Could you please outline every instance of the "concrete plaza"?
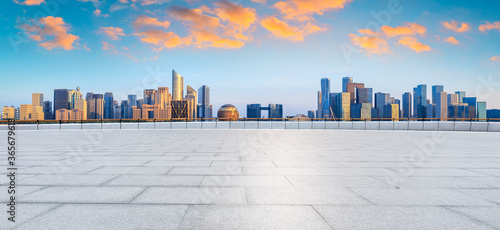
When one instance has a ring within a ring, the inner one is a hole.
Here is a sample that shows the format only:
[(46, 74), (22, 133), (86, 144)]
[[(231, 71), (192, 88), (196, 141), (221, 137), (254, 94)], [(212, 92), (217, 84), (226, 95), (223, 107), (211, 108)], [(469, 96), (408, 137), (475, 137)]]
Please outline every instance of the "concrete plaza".
[[(500, 229), (500, 132), (488, 132), (327, 130), (42, 130), (35, 131), (17, 130), (16, 223), (7, 222), (8, 177), (0, 177), (1, 188), (0, 229), (296, 229)], [(7, 175), (7, 131), (0, 131), (0, 172)]]

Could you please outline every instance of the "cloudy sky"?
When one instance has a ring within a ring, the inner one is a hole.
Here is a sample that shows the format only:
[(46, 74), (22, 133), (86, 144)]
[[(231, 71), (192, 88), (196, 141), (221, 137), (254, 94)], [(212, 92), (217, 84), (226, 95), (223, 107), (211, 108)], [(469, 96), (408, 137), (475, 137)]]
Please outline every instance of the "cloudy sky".
[(282, 103), (287, 116), (316, 109), (316, 96), (322, 76), (332, 78), (332, 91), (341, 91), (341, 77), (349, 76), (378, 92), (386, 92), (397, 98), (418, 84), (438, 84), (444, 85), (447, 92), (465, 90), (469, 96), (477, 96), (478, 100), (487, 102), (489, 108), (500, 108), (500, 1), (443, 0), (439, 1), (391, 0), (374, 1), (370, 0), (194, 0), (187, 1), (162, 0), (1, 0), (0, 5), (0, 106), (30, 103), (32, 92), (44, 92), (46, 99), (53, 100), (53, 89), (81, 87), (82, 91), (98, 93), (113, 92), (117, 100), (125, 99), (127, 94), (142, 94), (143, 88), (171, 87), (171, 72), (173, 68), (185, 78), (184, 83), (196, 89), (206, 83), (212, 90), (212, 103), (216, 109), (227, 103), (233, 104), (245, 115), (245, 105), (252, 103)]

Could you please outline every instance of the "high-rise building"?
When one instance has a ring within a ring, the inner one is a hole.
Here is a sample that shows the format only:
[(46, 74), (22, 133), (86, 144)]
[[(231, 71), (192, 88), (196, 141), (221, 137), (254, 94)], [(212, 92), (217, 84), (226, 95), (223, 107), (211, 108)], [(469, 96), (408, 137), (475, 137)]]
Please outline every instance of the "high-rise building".
[(351, 103), (350, 97), (350, 93), (348, 92), (342, 92), (344, 93), (339, 93), (334, 95), (335, 101), (335, 108), (336, 112), (334, 113), (338, 116), (335, 118), (344, 119), (350, 119), (350, 113), (351, 115), (350, 108)]
[(458, 98), (459, 102), (457, 103), (464, 103), (463, 100), (464, 97), (466, 97), (466, 92), (464, 91), (456, 91), (455, 94), (458, 94)]
[[(156, 90), (152, 89), (146, 89), (145, 88), (143, 98), (144, 100), (144, 104), (149, 105), (154, 105), (156, 100), (155, 98)], [(137, 105), (132, 105), (135, 106)]]
[[(475, 97), (464, 97), (462, 102), (468, 104), (469, 108), (469, 117), (467, 118), (476, 118), (477, 112), (477, 98)], [(473, 114), (475, 116), (470, 116)]]
[(104, 109), (104, 98), (103, 94), (99, 94), (87, 93), (86, 99), (87, 105), (87, 119), (103, 119)]
[(109, 92), (106, 92), (104, 95), (104, 110), (103, 119), (114, 119), (114, 102), (113, 93)]
[(356, 103), (362, 104), (363, 103), (368, 103), (373, 104), (373, 92), (372, 88), (358, 88), (357, 87), (355, 99), (356, 97)]
[(174, 119), (178, 119), (191, 118), (189, 114), (189, 101), (187, 100), (172, 100), (171, 103), (172, 108), (171, 109), (171, 118)]
[(198, 100), (197, 93), (192, 87), (188, 85), (187, 88), (187, 92), (185, 97), (186, 98), (184, 99), (189, 101), (189, 108), (188, 108), (190, 115), (191, 118), (196, 118), (197, 116), (197, 110)]
[(440, 119), (445, 120), (448, 118), (448, 102), (447, 93), (445, 92), (440, 92), (435, 94), (435, 104), (436, 106), (435, 117)]
[(413, 117), (411, 116), (412, 100), (412, 96), (410, 92), (405, 92), (402, 96), (402, 117), (407, 119)]
[[(71, 110), (61, 109), (55, 112), (56, 120), (83, 120), (84, 114), (84, 112), (80, 110), (76, 109)], [(80, 100), (82, 99), (78, 99), (76, 100)]]
[(174, 70), (172, 70), (172, 100), (174, 100), (178, 101), (183, 100), (183, 94), (184, 96), (183, 87), (184, 83), (183, 81), (183, 77), (180, 75)]
[(247, 105), (247, 118), (255, 119), (260, 118), (262, 118), (261, 111), (261, 104), (251, 104)]
[(15, 120), (20, 120), (20, 108), (18, 107), (16, 108), (15, 109)]
[(20, 120), (31, 120), (31, 115), (33, 111), (33, 105), (29, 104), (24, 104), (20, 105)]
[(352, 103), (351, 106), (350, 110), (351, 112), (351, 118), (354, 119), (367, 119), (371, 118), (372, 104), (370, 103)]
[(447, 101), (448, 105), (452, 104), (456, 104), (460, 103), (459, 100), (459, 95), (457, 94), (448, 94), (448, 98)]
[(351, 103), (357, 103), (357, 97), (356, 99), (357, 92), (356, 94), (357, 89), (363, 89), (364, 87), (364, 83), (348, 83), (347, 86), (347, 92), (349, 92), (350, 93)]
[(156, 102), (154, 102), (160, 104), (160, 108), (163, 109), (170, 105), (171, 98), (171, 94), (169, 92), (169, 88), (167, 87), (159, 87), (157, 91), (157, 96), (155, 96)]
[(342, 92), (348, 92), (347, 89), (347, 84), (349, 83), (353, 83), (353, 79), (350, 77), (343, 77), (342, 80)]
[(308, 118), (313, 119), (315, 118), (315, 111), (313, 110), (309, 110), (308, 113)]
[(436, 104), (432, 103), (433, 104), (427, 104), (426, 108), (426, 112), (427, 112), (426, 118), (436, 118)]
[(444, 86), (442, 85), (436, 85), (432, 86), (432, 103), (438, 104), (436, 102), (437, 94), (443, 92), (444, 90)]
[(16, 111), (15, 107), (11, 106), (12, 107), (4, 106), (2, 110), (2, 120), (13, 119), (15, 119), (15, 109)]
[(56, 111), (60, 109), (68, 109), (69, 107), (69, 93), (67, 89), (55, 89), (54, 92), (54, 110), (52, 111)]
[(283, 118), (283, 106), (280, 104), (269, 104), (268, 107), (268, 117), (271, 118)]
[(321, 115), (322, 109), (321, 110), (322, 104), (322, 98), (321, 91), (318, 91), (317, 94), (317, 103), (318, 101), (317, 106), (316, 117), (318, 118), (322, 118), (322, 113)]
[(389, 118), (393, 120), (394, 121), (399, 121), (400, 113), (399, 105), (397, 104), (388, 104), (384, 106), (384, 118)]
[(76, 90), (69, 90), (68, 93), (68, 106), (69, 110), (71, 110), (75, 108), (75, 101), (83, 98), (83, 96), (81, 92), (80, 91), (80, 87), (77, 87)]
[(330, 100), (330, 78), (322, 78), (321, 81), (321, 89), (322, 99), (321, 114), (323, 118), (329, 118), (331, 117)]
[(414, 88), (414, 93), (413, 98), (414, 104), (413, 102), (414, 108), (414, 117), (417, 118), (425, 118), (427, 114), (426, 113), (426, 105), (428, 104), (427, 99), (427, 87), (425, 84), (421, 84)]
[[(133, 106), (137, 106), (138, 108), (142, 108), (142, 104), (140, 107), (138, 104), (137, 95), (128, 95), (128, 100), (127, 105), (128, 111), (126, 115), (126, 118), (123, 117), (123, 113), (122, 115), (122, 119), (129, 119), (133, 118), (133, 114), (132, 108)], [(146, 104), (145, 102), (144, 104)]]
[(198, 109), (198, 118), (212, 118), (212, 107), (210, 104), (210, 89), (208, 86), (204, 85), (199, 88), (198, 95), (198, 104), (199, 102)]
[(129, 100), (122, 100), (121, 105), (121, 119), (131, 119), (132, 117), (130, 116), (132, 109), (130, 105), (129, 107)]
[(477, 104), (477, 114), (476, 118), (481, 119), (486, 119), (487, 117), (487, 109), (486, 102), (484, 102), (478, 101)]
[(87, 111), (88, 107), (86, 99), (75, 99), (74, 104), (74, 110), (78, 110), (82, 112), (81, 119), (83, 120), (87, 120), (88, 113)]
[(119, 103), (117, 103), (119, 102), (115, 100), (114, 103), (114, 112), (113, 119), (122, 119), (121, 114), (121, 107)]
[(94, 93), (90, 92), (89, 91), (86, 95), (87, 110), (87, 119), (96, 119), (95, 116), (95, 106)]
[(43, 105), (44, 119), (45, 120), (51, 120), (55, 119), (54, 116), (54, 114), (52, 110), (52, 102), (47, 100), (48, 101), (44, 101)]
[(500, 119), (500, 109), (489, 109), (491, 110), (487, 110), (487, 118), (490, 119)]
[(41, 93), (33, 93), (32, 96), (32, 105), (35, 106), (42, 106), (43, 108), (44, 95)]
[[(384, 106), (390, 104), (390, 96), (388, 93), (384, 93), (378, 92), (379, 93), (375, 93), (375, 108), (377, 109), (378, 113), (376, 117), (377, 118), (386, 118), (385, 115), (385, 111)], [(374, 115), (375, 114), (372, 114), (372, 118)]]

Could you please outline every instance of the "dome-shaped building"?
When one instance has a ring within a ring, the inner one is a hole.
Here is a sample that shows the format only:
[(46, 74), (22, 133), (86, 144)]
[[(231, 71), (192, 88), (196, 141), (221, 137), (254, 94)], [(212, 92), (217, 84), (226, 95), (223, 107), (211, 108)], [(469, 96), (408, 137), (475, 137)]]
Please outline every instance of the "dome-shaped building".
[(222, 106), (221, 106), (219, 110), (218, 109), (217, 117), (220, 119), (218, 120), (229, 121), (237, 121), (239, 117), (239, 113), (236, 108), (236, 107), (230, 104), (226, 104)]

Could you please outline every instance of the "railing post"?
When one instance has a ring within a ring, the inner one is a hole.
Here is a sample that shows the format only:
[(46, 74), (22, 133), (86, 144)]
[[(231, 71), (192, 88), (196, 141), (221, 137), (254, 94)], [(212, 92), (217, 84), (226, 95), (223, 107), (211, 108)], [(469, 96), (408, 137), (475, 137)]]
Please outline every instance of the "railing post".
[(101, 131), (103, 128), (103, 121), (102, 117), (100, 121), (101, 123)]
[(119, 122), (120, 126), (120, 131), (122, 128), (122, 119), (120, 118)]
[(37, 130), (39, 130), (39, 120), (37, 120)]

